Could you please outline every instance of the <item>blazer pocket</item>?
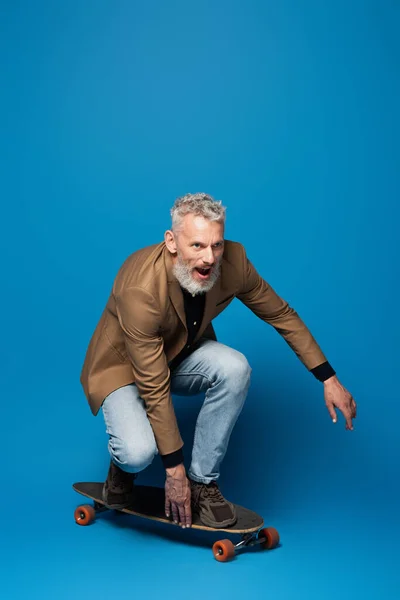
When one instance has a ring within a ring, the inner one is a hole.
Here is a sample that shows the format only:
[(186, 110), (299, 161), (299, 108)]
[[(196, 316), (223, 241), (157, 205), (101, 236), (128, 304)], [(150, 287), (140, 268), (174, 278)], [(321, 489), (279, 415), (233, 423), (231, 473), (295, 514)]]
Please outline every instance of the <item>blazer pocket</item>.
[[(117, 347), (113, 342), (109, 333), (108, 329), (110, 324), (106, 318), (103, 330), (106, 341), (109, 346), (122, 363), (126, 361), (127, 357), (127, 353), (126, 349), (125, 344), (121, 338), (120, 342)], [(114, 334), (113, 339), (116, 339), (116, 336)]]
[(234, 298), (235, 296), (235, 294), (232, 294), (223, 300), (217, 303), (216, 306), (218, 306)]
[(122, 363), (126, 362), (127, 356), (127, 352), (124, 345), (119, 349), (112, 343), (106, 332), (105, 331), (105, 336), (109, 347), (120, 361)]

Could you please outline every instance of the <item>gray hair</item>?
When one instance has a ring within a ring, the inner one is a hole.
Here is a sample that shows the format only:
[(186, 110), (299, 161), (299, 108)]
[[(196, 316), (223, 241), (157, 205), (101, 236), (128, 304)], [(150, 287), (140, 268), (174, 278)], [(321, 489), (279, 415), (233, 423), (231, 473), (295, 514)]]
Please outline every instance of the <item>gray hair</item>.
[(221, 201), (217, 201), (210, 195), (203, 193), (198, 193), (190, 194), (190, 193), (176, 199), (170, 212), (172, 219), (172, 230), (175, 231), (179, 229), (182, 218), (188, 214), (194, 214), (197, 216), (201, 216), (211, 221), (225, 222), (226, 208), (223, 206)]

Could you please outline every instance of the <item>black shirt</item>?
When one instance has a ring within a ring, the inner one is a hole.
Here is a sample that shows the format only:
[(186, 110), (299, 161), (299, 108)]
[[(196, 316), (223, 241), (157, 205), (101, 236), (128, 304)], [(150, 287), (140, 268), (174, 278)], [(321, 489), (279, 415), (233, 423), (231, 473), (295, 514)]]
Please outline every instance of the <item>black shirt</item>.
[(185, 346), (169, 365), (170, 370), (172, 371), (188, 356), (189, 356), (194, 349), (193, 342), (200, 328), (203, 319), (206, 295), (204, 294), (193, 295), (181, 287), (184, 298), (184, 304), (186, 320), (186, 324), (188, 331), (188, 337)]

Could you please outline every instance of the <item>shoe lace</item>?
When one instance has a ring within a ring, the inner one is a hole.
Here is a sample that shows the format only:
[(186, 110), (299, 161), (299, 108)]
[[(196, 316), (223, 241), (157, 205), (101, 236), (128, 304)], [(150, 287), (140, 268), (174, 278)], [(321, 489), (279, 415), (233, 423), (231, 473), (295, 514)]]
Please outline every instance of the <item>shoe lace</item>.
[(205, 486), (205, 489), (209, 498), (215, 501), (225, 503), (226, 501), (219, 489), (219, 488), (216, 482), (213, 482)]

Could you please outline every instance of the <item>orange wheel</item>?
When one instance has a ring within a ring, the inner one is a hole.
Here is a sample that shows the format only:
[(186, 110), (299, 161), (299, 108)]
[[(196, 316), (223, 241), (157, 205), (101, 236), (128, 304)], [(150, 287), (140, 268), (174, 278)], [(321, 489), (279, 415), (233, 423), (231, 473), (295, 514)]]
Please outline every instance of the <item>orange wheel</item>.
[(215, 542), (213, 546), (213, 553), (216, 560), (222, 562), (226, 562), (233, 558), (235, 554), (235, 550), (234, 545), (229, 539), (226, 539)]
[(76, 508), (74, 515), (76, 523), (83, 526), (88, 525), (95, 520), (95, 512), (94, 508), (90, 505), (81, 505)]
[(261, 530), (258, 534), (258, 539), (265, 538), (265, 541), (260, 545), (264, 549), (272, 549), (278, 546), (280, 539), (278, 531), (272, 527), (268, 527)]

